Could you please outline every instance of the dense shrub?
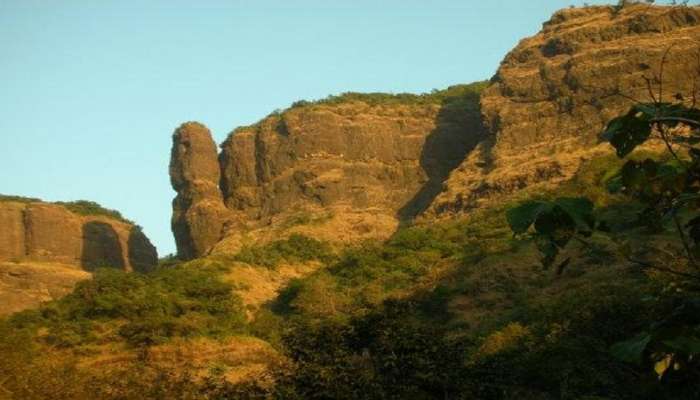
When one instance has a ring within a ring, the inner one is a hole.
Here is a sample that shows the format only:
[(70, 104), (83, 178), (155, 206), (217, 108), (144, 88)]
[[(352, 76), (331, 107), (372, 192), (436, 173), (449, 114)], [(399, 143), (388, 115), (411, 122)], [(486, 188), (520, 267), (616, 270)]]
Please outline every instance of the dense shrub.
[(84, 200), (76, 200), (78, 201), (64, 202), (57, 202), (54, 204), (62, 205), (72, 212), (82, 215), (90, 215), (105, 216), (124, 222), (131, 224), (135, 223), (123, 217), (119, 211), (106, 208), (95, 202)]
[(15, 315), (11, 320), (19, 327), (45, 327), (48, 331), (44, 339), (50, 344), (67, 347), (88, 343), (97, 339), (100, 332), (105, 331), (97, 327), (115, 326), (117, 333), (121, 338), (134, 345), (149, 345), (163, 342), (173, 337), (208, 336), (228, 335), (240, 331), (245, 323), (243, 308), (239, 299), (233, 295), (231, 285), (222, 282), (213, 271), (190, 268), (176, 267), (157, 271), (150, 274), (127, 273), (112, 269), (101, 269), (96, 271), (93, 279), (79, 283), (71, 294), (36, 311), (29, 311)]
[(244, 262), (253, 265), (266, 266), (264, 267), (273, 268), (283, 262), (289, 263), (314, 261), (329, 262), (335, 257), (329, 244), (300, 234), (293, 234), (287, 239), (274, 241), (265, 245), (257, 246), (245, 246), (238, 254), (234, 256), (234, 260)]
[[(95, 202), (84, 200), (76, 200), (78, 201), (64, 202), (55, 202), (50, 204), (55, 204), (60, 205), (66, 208), (70, 211), (82, 215), (99, 215), (108, 217), (131, 224), (135, 224), (133, 222), (123, 217), (119, 211), (106, 208)], [(42, 200), (37, 198), (0, 194), (0, 202), (10, 202), (31, 203), (42, 202)]]

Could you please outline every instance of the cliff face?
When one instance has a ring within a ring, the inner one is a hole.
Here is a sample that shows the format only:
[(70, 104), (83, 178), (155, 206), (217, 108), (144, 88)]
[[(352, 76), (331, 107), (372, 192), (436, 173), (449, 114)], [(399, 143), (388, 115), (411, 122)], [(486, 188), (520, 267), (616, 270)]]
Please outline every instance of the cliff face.
[[(174, 188), (179, 192), (174, 204), (173, 228), (181, 255), (190, 258), (213, 252), (231, 252), (247, 241), (272, 239), (294, 230), (334, 242), (387, 237), (401, 224), (417, 217), (432, 218), (466, 212), (493, 198), (506, 195), (531, 185), (556, 184), (572, 176), (582, 161), (607, 150), (607, 145), (597, 145), (597, 136), (609, 119), (627, 110), (632, 98), (649, 101), (648, 79), (657, 98), (661, 81), (664, 101), (679, 93), (690, 99), (694, 80), (699, 74), (696, 50), (700, 34), (700, 11), (695, 7), (652, 7), (640, 4), (616, 11), (611, 7), (588, 7), (558, 11), (536, 36), (524, 39), (506, 57), (486, 90), (448, 90), (435, 96), (346, 95), (288, 109), (253, 126), (236, 129), (221, 146), (218, 171), (214, 166), (215, 149), (206, 128), (199, 127), (203, 150), (197, 150), (181, 132), (192, 124), (183, 125), (174, 135), (173, 165), (201, 163), (207, 177), (184, 177), (171, 167)], [(659, 71), (662, 57), (669, 48), (662, 78)]]
[(101, 215), (82, 215), (72, 212), (64, 206), (41, 202), (28, 202), (0, 201), (0, 245), (0, 261), (9, 261), (18, 262), (27, 261), (57, 263), (75, 266), (87, 270), (102, 266), (109, 266), (126, 270), (147, 271), (157, 264), (157, 252), (140, 229), (132, 224)]
[(173, 203), (172, 229), (174, 233), (179, 256), (185, 259), (189, 259), (205, 254), (222, 238), (224, 225), (229, 217), (219, 189), (220, 173), (216, 146), (208, 129), (200, 124), (191, 121), (179, 127), (174, 134), (170, 166), (171, 184), (178, 194)]
[(102, 215), (83, 215), (71, 211), (65, 206), (37, 201), (4, 201), (0, 202), (0, 281), (0, 315), (22, 310), (61, 296), (69, 292), (78, 281), (88, 278), (92, 270), (98, 267), (111, 267), (131, 271), (150, 271), (157, 263), (157, 253), (146, 236), (133, 224)]
[[(207, 129), (198, 124), (184, 124), (175, 131), (171, 165), (172, 184), (179, 193), (174, 202), (173, 227), (181, 257), (194, 258), (210, 251), (233, 252), (247, 240), (271, 239), (291, 231), (301, 232), (331, 241), (344, 241), (389, 236), (398, 225), (423, 211), (441, 189), (442, 182), (481, 138), (482, 132), (478, 104), (479, 85), (452, 87), (443, 92), (423, 96), (349, 95), (291, 108), (283, 113), (269, 116), (255, 126), (236, 129), (221, 146), (219, 158), (220, 174), (212, 168), (216, 152)], [(207, 234), (192, 234), (200, 226), (208, 226)], [(206, 211), (192, 212), (199, 204), (206, 204)], [(197, 139), (189, 132), (197, 125)], [(214, 182), (220, 182), (220, 191), (215, 190)], [(196, 167), (197, 172), (182, 173)]]
[[(636, 4), (615, 12), (612, 7), (591, 7), (563, 10), (554, 14), (537, 35), (523, 40), (504, 59), (490, 86), (482, 95), (481, 102), (484, 119), (489, 131), (488, 138), (452, 173), (445, 190), (432, 205), (431, 214), (464, 212), (493, 197), (509, 193), (533, 184), (558, 182), (571, 176), (579, 166), (581, 161), (600, 151), (609, 149), (608, 145), (596, 147), (598, 135), (610, 119), (628, 110), (634, 98), (644, 102), (652, 102), (647, 83), (648, 78), (655, 97), (659, 97), (659, 82), (663, 83), (662, 99), (669, 102), (678, 92), (688, 99), (692, 98), (693, 82), (700, 77), (697, 54), (700, 37), (700, 10), (696, 7), (660, 7)], [(660, 65), (668, 49), (662, 77)]]

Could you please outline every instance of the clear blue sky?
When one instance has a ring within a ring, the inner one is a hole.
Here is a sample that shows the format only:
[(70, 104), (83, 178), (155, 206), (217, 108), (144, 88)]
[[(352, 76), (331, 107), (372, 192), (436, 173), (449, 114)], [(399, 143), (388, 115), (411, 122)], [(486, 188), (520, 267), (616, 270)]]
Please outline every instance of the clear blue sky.
[(0, 193), (39, 197), (50, 201), (88, 199), (118, 210), (143, 227), (162, 255), (176, 251), (169, 225), (173, 193), (167, 174), (172, 131), (183, 121), (196, 120), (207, 124), (219, 144), (235, 126), (251, 124), (273, 110), (287, 107), (297, 99), (315, 99), (348, 91), (423, 92), (456, 84), (491, 78), (503, 56), (524, 36), (535, 34), (554, 11), (582, 1), (523, 0), (372, 0), (186, 1), (0, 0)]

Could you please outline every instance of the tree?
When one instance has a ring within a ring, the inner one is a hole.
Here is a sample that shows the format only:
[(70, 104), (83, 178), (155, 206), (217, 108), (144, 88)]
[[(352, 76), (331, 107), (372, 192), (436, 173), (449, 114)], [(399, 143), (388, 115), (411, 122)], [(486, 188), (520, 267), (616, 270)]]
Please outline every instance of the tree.
[[(678, 250), (672, 251), (647, 243), (625, 243), (616, 250), (635, 266), (660, 271), (673, 277), (672, 286), (679, 289), (654, 300), (672, 302), (673, 308), (663, 320), (653, 321), (646, 329), (630, 340), (614, 345), (611, 350), (616, 357), (629, 362), (650, 362), (660, 379), (673, 375), (697, 381), (700, 377), (700, 248), (700, 109), (696, 108), (695, 94), (688, 100), (681, 94), (674, 94), (672, 103), (664, 101), (662, 83), (655, 94), (648, 79), (651, 103), (635, 103), (628, 112), (610, 121), (600, 137), (611, 145), (619, 158), (625, 159), (641, 145), (655, 139), (664, 144), (665, 156), (658, 159), (647, 158), (643, 160), (628, 159), (609, 182), (609, 190), (626, 195), (630, 199), (643, 205), (643, 209), (639, 214), (639, 222), (658, 232), (670, 227), (675, 233)], [(596, 221), (593, 202), (585, 198), (560, 198), (553, 201), (527, 201), (508, 211), (507, 218), (514, 235), (531, 237), (542, 255), (542, 263), (546, 268), (557, 263), (557, 272), (561, 273), (571, 259), (558, 260), (562, 251), (574, 240), (588, 246), (586, 239), (596, 231), (605, 231), (606, 221)], [(663, 261), (640, 258), (640, 254), (662, 255)], [(661, 63), (661, 71), (665, 62), (667, 51)], [(643, 252), (635, 251), (635, 247), (644, 248)], [(661, 72), (659, 81), (663, 81)]]

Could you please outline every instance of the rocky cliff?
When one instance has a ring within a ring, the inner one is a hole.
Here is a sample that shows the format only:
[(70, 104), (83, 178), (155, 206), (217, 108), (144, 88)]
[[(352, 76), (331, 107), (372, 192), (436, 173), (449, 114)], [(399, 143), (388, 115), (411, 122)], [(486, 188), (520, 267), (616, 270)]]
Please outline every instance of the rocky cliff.
[(284, 112), (272, 114), (255, 125), (236, 129), (223, 144), (216, 164), (217, 152), (207, 129), (198, 123), (185, 123), (174, 132), (170, 172), (173, 186), (178, 193), (174, 202), (173, 227), (181, 257), (194, 258), (212, 251), (233, 252), (247, 241), (262, 240), (297, 231), (332, 241), (344, 241), (389, 236), (402, 221), (407, 221), (424, 210), (441, 189), (444, 180), (481, 138), (483, 133), (478, 104), (478, 96), (483, 84), (457, 86), (428, 95), (348, 94), (313, 103), (298, 104)]
[[(662, 7), (638, 5), (617, 9), (613, 7), (570, 8), (556, 13), (536, 36), (524, 39), (507, 55), (484, 92), (481, 85), (460, 86), (429, 95), (348, 94), (312, 103), (301, 102), (254, 125), (234, 130), (221, 146), (218, 170), (215, 165), (216, 150), (206, 127), (191, 123), (181, 126), (174, 135), (171, 175), (178, 196), (174, 203), (173, 227), (181, 257), (192, 258), (212, 252), (233, 252), (247, 241), (266, 240), (294, 230), (334, 242), (387, 237), (400, 225), (422, 215), (431, 218), (466, 212), (489, 200), (535, 184), (556, 184), (572, 176), (582, 162), (607, 148), (597, 145), (597, 136), (608, 119), (626, 110), (634, 99), (651, 102), (650, 91), (667, 101), (677, 94), (690, 100), (698, 72), (697, 44), (700, 37), (700, 11), (695, 7)], [(660, 65), (668, 50), (662, 74)]]
[(129, 222), (104, 215), (84, 215), (70, 210), (70, 206), (34, 201), (2, 201), (0, 203), (0, 224), (3, 228), (0, 232), (0, 261), (12, 261), (17, 262), (28, 261), (51, 262), (72, 265), (88, 270), (103, 266), (146, 272), (157, 264), (157, 252), (140, 228)]
[(221, 177), (216, 146), (207, 127), (195, 122), (182, 124), (174, 133), (170, 167), (171, 184), (178, 194), (173, 203), (172, 229), (174, 233), (179, 256), (185, 259), (190, 259), (206, 253), (222, 238), (224, 225), (230, 217), (228, 211), (225, 207), (219, 185)]
[(0, 200), (0, 274), (0, 315), (33, 306), (64, 294), (71, 290), (76, 282), (90, 276), (89, 272), (98, 267), (111, 267), (131, 271), (149, 271), (158, 263), (156, 250), (141, 230), (130, 222), (94, 211), (95, 204), (86, 202), (57, 204), (43, 202), (36, 200), (2, 196)]
[[(535, 184), (557, 183), (572, 176), (582, 161), (601, 151), (609, 151), (609, 145), (596, 146), (598, 135), (610, 119), (627, 111), (634, 100), (651, 103), (654, 99), (673, 102), (678, 94), (689, 100), (693, 98), (696, 79), (700, 78), (699, 50), (700, 38), (700, 10), (696, 7), (661, 7), (645, 5), (633, 5), (618, 10), (613, 7), (590, 7), (565, 9), (554, 14), (537, 35), (524, 39), (505, 57), (492, 81), (481, 97), (482, 112), (489, 134), (451, 175), (443, 192), (431, 205), (431, 215), (459, 213), (471, 209), (492, 198)], [(667, 51), (663, 69), (661, 65)]]

